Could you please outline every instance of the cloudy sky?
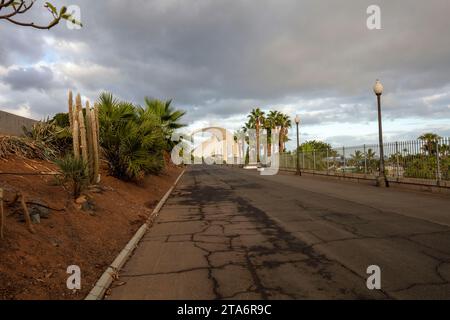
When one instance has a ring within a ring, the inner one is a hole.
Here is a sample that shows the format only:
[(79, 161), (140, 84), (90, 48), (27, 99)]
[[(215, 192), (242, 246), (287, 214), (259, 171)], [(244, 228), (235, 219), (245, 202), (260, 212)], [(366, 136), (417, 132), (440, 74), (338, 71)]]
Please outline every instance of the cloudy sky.
[[(450, 4), (447, 0), (345, 0), (113, 0), (62, 0), (53, 3), (79, 6), (84, 27), (80, 30), (73, 30), (62, 24), (49, 31), (21, 28), (0, 20), (0, 109), (38, 119), (66, 110), (67, 91), (71, 89), (81, 93), (85, 99), (95, 100), (101, 91), (107, 90), (124, 99), (141, 104), (145, 96), (174, 100), (174, 105), (188, 112), (185, 122), (192, 128), (220, 125), (233, 130), (242, 126), (246, 114), (254, 107), (284, 111), (294, 117), (297, 113), (302, 115), (302, 139), (322, 139), (336, 146), (376, 142), (377, 136), (376, 109), (372, 86), (379, 77), (386, 88), (383, 98), (384, 123), (386, 140), (411, 139), (424, 132), (432, 131), (444, 136), (450, 136)], [(381, 6), (382, 30), (368, 30), (366, 9), (371, 3)], [(31, 17), (34, 21), (45, 22), (47, 17), (42, 1), (38, 0)]]

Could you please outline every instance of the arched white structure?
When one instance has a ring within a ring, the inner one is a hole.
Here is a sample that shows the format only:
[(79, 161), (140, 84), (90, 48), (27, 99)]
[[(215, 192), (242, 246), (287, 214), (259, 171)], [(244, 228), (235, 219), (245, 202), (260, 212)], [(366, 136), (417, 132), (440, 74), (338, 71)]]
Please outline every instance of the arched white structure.
[(219, 159), (225, 160), (228, 163), (235, 163), (236, 159), (240, 157), (240, 152), (238, 143), (235, 142), (234, 138), (234, 134), (228, 130), (224, 128), (216, 127), (209, 127), (196, 130), (190, 135), (195, 141), (195, 135), (202, 133), (207, 133), (211, 134), (211, 138), (207, 140), (202, 142), (199, 146), (196, 147), (192, 153), (195, 158), (212, 159), (218, 160)]

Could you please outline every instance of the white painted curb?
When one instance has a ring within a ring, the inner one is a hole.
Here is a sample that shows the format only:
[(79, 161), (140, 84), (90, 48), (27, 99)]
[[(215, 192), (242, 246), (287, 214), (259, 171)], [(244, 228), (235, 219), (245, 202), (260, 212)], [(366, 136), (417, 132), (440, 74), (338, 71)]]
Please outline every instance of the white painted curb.
[(102, 300), (106, 292), (114, 280), (115, 277), (130, 257), (147, 231), (152, 225), (156, 217), (158, 216), (161, 209), (177, 185), (186, 170), (185, 168), (171, 187), (157, 205), (148, 219), (139, 229), (125, 247), (116, 258), (99, 279), (94, 287), (84, 300)]

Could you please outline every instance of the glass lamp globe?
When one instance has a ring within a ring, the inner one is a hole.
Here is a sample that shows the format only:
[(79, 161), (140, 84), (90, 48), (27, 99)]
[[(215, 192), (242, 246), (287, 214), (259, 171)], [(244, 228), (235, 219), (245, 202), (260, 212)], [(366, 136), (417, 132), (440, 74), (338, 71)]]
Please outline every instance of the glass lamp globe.
[(378, 95), (382, 95), (383, 91), (383, 86), (379, 80), (376, 80), (376, 82), (373, 89), (375, 94)]

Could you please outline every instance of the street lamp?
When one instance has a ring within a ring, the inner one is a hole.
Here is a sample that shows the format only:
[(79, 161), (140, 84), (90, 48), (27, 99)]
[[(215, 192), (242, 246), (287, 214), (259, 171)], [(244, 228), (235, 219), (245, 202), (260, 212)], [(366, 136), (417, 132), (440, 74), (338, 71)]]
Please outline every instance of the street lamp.
[(376, 96), (377, 96), (378, 112), (379, 137), (380, 167), (379, 177), (377, 179), (377, 186), (381, 187), (384, 183), (386, 187), (389, 187), (389, 182), (386, 176), (384, 158), (383, 134), (382, 129), (381, 103), (381, 96), (383, 92), (383, 86), (379, 80), (377, 79), (373, 89)]
[(299, 115), (296, 115), (295, 120), (297, 131), (297, 149), (296, 156), (297, 154), (296, 165), (296, 175), (297, 175), (301, 176), (300, 163), (299, 148), (300, 150), (299, 139), (299, 128), (300, 120), (301, 120)]

